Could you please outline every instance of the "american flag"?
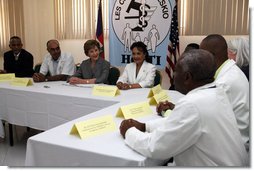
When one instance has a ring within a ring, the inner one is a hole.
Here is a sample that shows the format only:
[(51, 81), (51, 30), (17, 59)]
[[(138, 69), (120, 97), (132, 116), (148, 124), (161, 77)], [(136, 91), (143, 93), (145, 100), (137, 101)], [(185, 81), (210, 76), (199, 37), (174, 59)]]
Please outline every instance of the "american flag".
[(174, 8), (173, 11), (171, 23), (171, 28), (170, 32), (169, 41), (167, 57), (167, 64), (165, 70), (168, 75), (170, 80), (171, 86), (173, 85), (173, 74), (177, 60), (177, 59), (179, 55), (179, 36), (178, 25), (177, 8), (177, 0)]
[(100, 48), (101, 53), (101, 57), (104, 58), (105, 58), (104, 55), (104, 43), (103, 28), (102, 17), (102, 13), (101, 0), (99, 2), (98, 12), (97, 21), (96, 37), (96, 39), (100, 42), (101, 50)]

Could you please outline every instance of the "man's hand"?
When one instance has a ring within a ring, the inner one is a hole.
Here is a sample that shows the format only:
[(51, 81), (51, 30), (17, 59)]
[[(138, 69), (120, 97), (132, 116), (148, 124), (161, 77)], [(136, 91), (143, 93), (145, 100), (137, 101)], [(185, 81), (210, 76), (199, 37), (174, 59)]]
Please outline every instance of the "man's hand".
[(134, 127), (139, 130), (143, 132), (147, 131), (145, 129), (145, 124), (143, 123), (141, 123), (135, 120), (131, 119), (126, 119), (128, 120), (123, 120), (119, 128), (120, 130), (120, 132), (124, 139), (125, 137), (126, 132), (129, 128)]
[(158, 115), (162, 116), (162, 112), (165, 111), (169, 110), (167, 109), (173, 110), (175, 106), (173, 103), (166, 101), (165, 102), (161, 102), (157, 105), (156, 110), (158, 114)]
[(39, 73), (34, 73), (33, 78), (34, 82), (43, 82), (47, 79), (46, 78), (43, 74)]

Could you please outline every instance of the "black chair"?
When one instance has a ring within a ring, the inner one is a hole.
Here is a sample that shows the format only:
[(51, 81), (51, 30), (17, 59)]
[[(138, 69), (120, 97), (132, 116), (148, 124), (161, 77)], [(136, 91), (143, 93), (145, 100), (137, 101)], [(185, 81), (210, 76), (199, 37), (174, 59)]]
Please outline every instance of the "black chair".
[(35, 73), (39, 73), (40, 71), (41, 63), (37, 64), (36, 64), (34, 68)]
[(162, 80), (161, 74), (159, 70), (156, 70), (156, 71), (155, 75), (156, 73), (154, 80), (154, 86), (158, 86), (156, 85), (161, 84), (161, 80)]
[(108, 80), (108, 84), (111, 85), (116, 85), (116, 83), (120, 75), (120, 70), (119, 69), (115, 67), (111, 67), (109, 71)]

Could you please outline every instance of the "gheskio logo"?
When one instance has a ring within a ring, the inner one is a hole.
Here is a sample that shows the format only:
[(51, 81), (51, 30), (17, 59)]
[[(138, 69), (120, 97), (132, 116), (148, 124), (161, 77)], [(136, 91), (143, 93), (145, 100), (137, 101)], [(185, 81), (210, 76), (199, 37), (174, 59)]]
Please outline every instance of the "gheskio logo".
[(147, 46), (148, 50), (152, 50), (153, 54), (156, 52), (156, 48), (167, 36), (170, 30), (172, 11), (171, 12), (172, 7), (169, 0), (116, 0), (113, 8), (112, 15), (112, 23), (114, 31), (121, 43), (123, 43), (125, 52), (130, 52), (130, 47), (133, 42), (140, 41), (144, 42)]

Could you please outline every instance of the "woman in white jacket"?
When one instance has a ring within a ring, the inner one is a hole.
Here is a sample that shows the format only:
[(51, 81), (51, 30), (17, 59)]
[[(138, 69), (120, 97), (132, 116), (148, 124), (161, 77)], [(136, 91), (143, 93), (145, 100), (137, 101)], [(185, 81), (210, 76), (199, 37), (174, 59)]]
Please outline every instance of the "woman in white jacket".
[(122, 90), (124, 90), (136, 88), (141, 88), (152, 87), (154, 84), (154, 80), (155, 76), (156, 68), (153, 64), (147, 62), (149, 56), (146, 45), (142, 42), (136, 42), (131, 45), (131, 46), (133, 61), (132, 63), (126, 65), (122, 75), (119, 78), (117, 82), (117, 87)]

